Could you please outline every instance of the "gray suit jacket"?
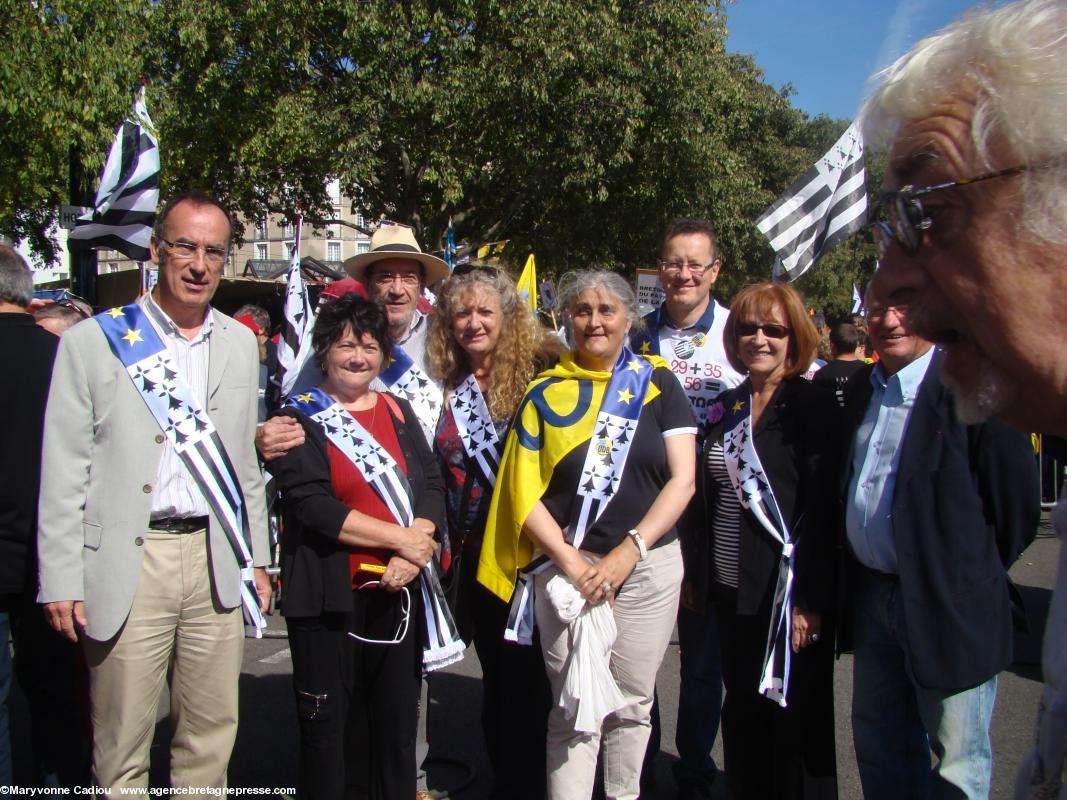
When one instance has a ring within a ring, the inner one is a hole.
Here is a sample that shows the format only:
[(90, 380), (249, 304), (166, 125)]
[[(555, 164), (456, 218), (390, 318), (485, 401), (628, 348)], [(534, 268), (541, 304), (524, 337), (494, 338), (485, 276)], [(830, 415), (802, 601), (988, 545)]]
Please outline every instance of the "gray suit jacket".
[[(160, 428), (119, 360), (113, 355), (97, 322), (87, 321), (69, 330), (61, 339), (46, 410), (38, 526), (40, 603), (84, 599), (88, 636), (103, 642), (117, 633), (128, 616), (138, 582), (143, 552), (143, 536), (149, 524), (152, 498), (164, 442)], [(248, 329), (216, 310), (209, 345), (208, 414), (219, 433), (240, 480), (249, 517), (254, 564), (261, 567), (269, 562), (264, 488), (253, 444), (256, 423), (259, 360), (256, 339)], [(240, 605), (239, 565), (214, 514), (209, 525), (209, 558), (216, 598), (226, 609)]]

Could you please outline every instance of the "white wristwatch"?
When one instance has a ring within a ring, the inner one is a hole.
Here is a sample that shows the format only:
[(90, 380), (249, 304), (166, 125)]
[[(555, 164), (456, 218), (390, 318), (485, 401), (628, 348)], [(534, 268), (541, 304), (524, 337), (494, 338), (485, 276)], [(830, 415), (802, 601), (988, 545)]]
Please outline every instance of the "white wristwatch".
[(648, 550), (643, 538), (636, 528), (628, 530), (627, 535), (638, 549), (639, 553), (639, 561), (644, 560), (648, 555)]

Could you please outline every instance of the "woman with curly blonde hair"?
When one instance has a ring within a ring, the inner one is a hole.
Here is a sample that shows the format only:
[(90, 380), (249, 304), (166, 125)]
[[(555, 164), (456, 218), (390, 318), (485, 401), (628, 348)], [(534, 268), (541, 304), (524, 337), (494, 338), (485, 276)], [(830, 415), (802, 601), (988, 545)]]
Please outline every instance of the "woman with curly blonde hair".
[(483, 730), (495, 777), (489, 798), (545, 798), (545, 740), (550, 694), (540, 647), (523, 646), (503, 640), (509, 607), (475, 580), (485, 523), (507, 430), (529, 382), (540, 371), (552, 365), (565, 348), (553, 334), (542, 327), (518, 295), (510, 276), (495, 267), (458, 267), (440, 291), (427, 339), (427, 369), (445, 386), (446, 400), (434, 440), (446, 485), (447, 539), (442, 557), (460, 631), (466, 641), (473, 642), (483, 670)]

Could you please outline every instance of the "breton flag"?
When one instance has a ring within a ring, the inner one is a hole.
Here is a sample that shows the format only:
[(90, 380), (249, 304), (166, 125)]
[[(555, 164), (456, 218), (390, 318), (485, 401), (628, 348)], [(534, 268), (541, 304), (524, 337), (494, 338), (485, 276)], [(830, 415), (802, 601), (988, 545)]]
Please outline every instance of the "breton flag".
[(863, 301), (855, 282), (853, 285), (853, 302), (851, 312), (853, 314), (864, 314)]
[(145, 106), (145, 92), (143, 86), (135, 102), (131, 117), (118, 126), (98, 188), (93, 208), (77, 220), (68, 238), (85, 241), (92, 247), (115, 249), (133, 260), (144, 261), (149, 259), (149, 242), (158, 204), (160, 170), (159, 153), (152, 123)]
[(277, 381), (283, 401), (288, 397), (297, 378), (312, 349), (311, 334), (315, 319), (300, 269), (301, 218), (297, 217), (295, 225), (295, 246), (291, 255), (283, 312), (283, 324), (277, 350), (280, 374)]
[(520, 297), (536, 315), (537, 309), (537, 298), (538, 300), (535, 260), (534, 255), (531, 253), (528, 258), (521, 274), (516, 284), (516, 288)]
[(862, 137), (854, 122), (829, 151), (778, 198), (756, 222), (756, 226), (769, 240), (777, 255), (773, 272), (774, 279), (793, 281), (811, 267), (829, 249), (863, 227), (866, 221), (867, 202)]

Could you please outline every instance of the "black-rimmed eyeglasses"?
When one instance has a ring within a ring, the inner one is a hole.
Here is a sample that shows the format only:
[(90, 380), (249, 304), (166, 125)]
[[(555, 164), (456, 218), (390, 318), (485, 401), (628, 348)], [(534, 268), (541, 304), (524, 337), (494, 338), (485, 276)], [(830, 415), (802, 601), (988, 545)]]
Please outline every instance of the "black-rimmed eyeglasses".
[[(986, 180), (1018, 174), (1028, 170), (1027, 166), (1018, 166), (965, 179), (916, 188), (909, 184), (898, 190), (884, 192), (876, 203), (871, 217), (876, 219), (871, 225), (871, 233), (880, 259), (884, 256), (891, 241), (895, 241), (907, 255), (914, 256), (920, 249), (925, 231), (931, 228), (933, 220), (923, 206), (920, 197), (941, 190), (968, 185)], [(889, 218), (883, 221), (875, 218), (883, 214)]]

